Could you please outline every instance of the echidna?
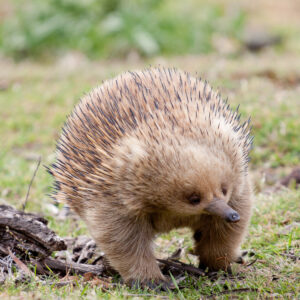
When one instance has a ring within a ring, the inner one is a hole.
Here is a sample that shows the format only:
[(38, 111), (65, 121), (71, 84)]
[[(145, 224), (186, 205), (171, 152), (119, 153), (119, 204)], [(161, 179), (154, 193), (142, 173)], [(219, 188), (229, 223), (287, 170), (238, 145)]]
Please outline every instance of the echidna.
[(84, 220), (96, 242), (105, 253), (112, 267), (116, 269), (127, 283), (138, 282), (142, 284), (159, 283), (165, 280), (156, 262), (151, 245), (156, 234), (180, 227), (189, 227), (194, 231), (195, 245), (194, 253), (199, 256), (201, 266), (205, 266), (211, 269), (226, 269), (230, 263), (240, 259), (239, 247), (245, 234), (251, 213), (252, 191), (247, 169), (249, 152), (252, 144), (249, 121), (241, 124), (238, 109), (233, 111), (227, 103), (205, 82), (179, 70), (166, 68), (153, 68), (143, 71), (127, 72), (102, 84), (83, 97), (67, 120), (57, 146), (57, 160), (48, 171), (55, 177), (55, 198), (60, 201), (66, 201)]

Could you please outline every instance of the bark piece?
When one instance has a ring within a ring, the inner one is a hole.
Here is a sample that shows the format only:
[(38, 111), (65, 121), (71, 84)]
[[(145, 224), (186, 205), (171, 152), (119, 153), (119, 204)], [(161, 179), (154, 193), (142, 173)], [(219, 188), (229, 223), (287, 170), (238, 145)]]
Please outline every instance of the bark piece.
[(44, 257), (50, 255), (53, 251), (64, 250), (67, 248), (65, 242), (47, 227), (47, 220), (35, 214), (19, 211), (8, 205), (0, 205), (0, 256), (7, 255), (6, 252), (1, 250), (10, 248), (13, 253), (21, 257), (28, 256), (29, 254), (33, 256)]

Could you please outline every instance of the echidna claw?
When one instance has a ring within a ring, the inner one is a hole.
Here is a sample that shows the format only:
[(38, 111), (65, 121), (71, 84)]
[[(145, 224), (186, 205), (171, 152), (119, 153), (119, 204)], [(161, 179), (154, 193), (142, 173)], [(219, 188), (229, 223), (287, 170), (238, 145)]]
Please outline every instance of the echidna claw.
[(245, 259), (244, 261), (243, 256), (246, 256), (244, 255), (243, 254), (242, 252), (241, 256), (238, 257), (235, 262), (239, 264), (245, 264)]

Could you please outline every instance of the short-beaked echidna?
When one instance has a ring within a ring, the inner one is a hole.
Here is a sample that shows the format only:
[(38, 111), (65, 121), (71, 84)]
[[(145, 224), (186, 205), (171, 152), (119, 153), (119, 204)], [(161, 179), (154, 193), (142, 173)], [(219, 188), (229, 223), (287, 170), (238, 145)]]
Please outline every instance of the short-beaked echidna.
[(60, 201), (66, 201), (85, 221), (93, 237), (111, 264), (122, 276), (126, 282), (159, 282), (165, 279), (158, 266), (152, 250), (152, 241), (156, 234), (180, 227), (189, 227), (194, 231), (195, 245), (194, 253), (199, 256), (201, 266), (206, 266), (212, 269), (226, 269), (230, 263), (240, 259), (239, 247), (245, 234), (251, 214), (251, 202), (252, 194), (250, 181), (247, 169), (248, 157), (252, 142), (250, 134), (249, 120), (241, 125), (238, 110), (232, 110), (227, 103), (205, 82), (179, 70), (159, 67), (137, 72), (127, 72), (102, 84), (83, 97), (67, 120), (57, 146), (57, 160), (48, 171), (55, 177), (55, 188), (54, 197)]

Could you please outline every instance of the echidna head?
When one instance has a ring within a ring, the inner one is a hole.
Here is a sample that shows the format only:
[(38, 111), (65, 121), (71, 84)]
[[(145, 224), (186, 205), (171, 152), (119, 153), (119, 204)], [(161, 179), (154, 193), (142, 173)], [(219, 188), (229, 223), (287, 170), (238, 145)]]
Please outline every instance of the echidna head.
[(208, 146), (192, 142), (182, 143), (179, 145), (165, 145), (154, 148), (150, 148), (144, 147), (141, 141), (130, 139), (123, 151), (123, 157), (116, 166), (122, 170), (119, 174), (122, 174), (118, 181), (123, 183), (121, 193), (125, 194), (127, 205), (140, 208), (137, 204), (142, 204), (144, 210), (158, 209), (173, 214), (185, 216), (203, 214), (208, 214), (217, 215), (230, 222), (235, 222), (239, 221), (239, 215), (227, 204), (233, 195), (239, 191), (243, 182), (243, 175), (240, 171), (240, 166), (234, 164), (228, 155), (219, 149), (212, 149)]
[(232, 163), (225, 153), (218, 151), (213, 151), (208, 147), (204, 145), (189, 144), (182, 147), (181, 151), (177, 153), (175, 160), (169, 159), (169, 166), (165, 166), (170, 171), (163, 176), (157, 184), (157, 190), (161, 193), (160, 198), (162, 202), (167, 204), (166, 209), (175, 210), (177, 214), (187, 215), (208, 214), (217, 215), (229, 222), (236, 222), (240, 219), (239, 214), (228, 205), (228, 203), (233, 195), (238, 192), (242, 183), (241, 173), (236, 171), (236, 167)]

